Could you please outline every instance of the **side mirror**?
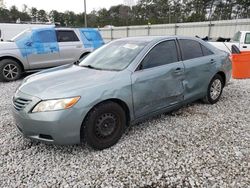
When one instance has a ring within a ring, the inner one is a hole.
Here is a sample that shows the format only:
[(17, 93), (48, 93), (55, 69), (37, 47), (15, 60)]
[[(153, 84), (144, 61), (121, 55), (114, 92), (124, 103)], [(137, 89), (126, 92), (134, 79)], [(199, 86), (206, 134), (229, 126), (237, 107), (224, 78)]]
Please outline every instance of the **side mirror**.
[(78, 59), (77, 61), (72, 64), (76, 65), (79, 65), (80, 63)]
[(232, 45), (231, 50), (233, 55), (234, 54), (240, 54), (241, 53), (239, 49), (236, 45)]
[(140, 64), (137, 68), (136, 71), (144, 70), (143, 69), (143, 64), (141, 62)]
[(32, 46), (33, 42), (29, 41), (24, 44), (29, 47)]

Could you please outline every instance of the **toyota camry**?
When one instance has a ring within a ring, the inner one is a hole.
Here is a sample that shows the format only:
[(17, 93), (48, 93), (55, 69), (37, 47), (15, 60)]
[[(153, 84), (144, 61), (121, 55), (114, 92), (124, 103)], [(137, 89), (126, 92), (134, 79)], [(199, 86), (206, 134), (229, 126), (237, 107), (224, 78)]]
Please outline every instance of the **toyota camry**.
[(16, 120), (17, 129), (26, 137), (34, 140), (57, 144), (77, 144), (83, 142), (96, 149), (105, 149), (118, 142), (127, 126), (141, 121), (152, 116), (178, 108), (193, 101), (201, 99), (206, 103), (215, 104), (220, 98), (224, 87), (228, 82), (231, 76), (231, 62), (228, 54), (197, 38), (174, 36), (158, 36), (156, 37), (141, 37), (120, 39), (111, 42), (98, 49), (85, 58), (79, 65), (67, 65), (47, 70), (25, 78), (13, 97), (13, 113)]

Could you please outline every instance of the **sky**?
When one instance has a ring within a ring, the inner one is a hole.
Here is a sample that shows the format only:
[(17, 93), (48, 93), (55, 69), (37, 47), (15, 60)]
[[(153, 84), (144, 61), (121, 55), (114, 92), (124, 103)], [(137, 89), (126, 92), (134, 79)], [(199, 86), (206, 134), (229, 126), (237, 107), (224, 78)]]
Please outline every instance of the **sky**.
[[(26, 4), (29, 8), (34, 7), (38, 9), (44, 9), (45, 11), (56, 10), (60, 12), (63, 12), (67, 10), (73, 11), (76, 13), (84, 12), (84, 0), (4, 0), (4, 3), (6, 6), (8, 8), (13, 5), (17, 6), (20, 11), (22, 10), (23, 4)], [(98, 10), (101, 8), (110, 8), (110, 6), (121, 4), (125, 1), (123, 0), (86, 0), (87, 4), (87, 12), (90, 13), (93, 9)]]

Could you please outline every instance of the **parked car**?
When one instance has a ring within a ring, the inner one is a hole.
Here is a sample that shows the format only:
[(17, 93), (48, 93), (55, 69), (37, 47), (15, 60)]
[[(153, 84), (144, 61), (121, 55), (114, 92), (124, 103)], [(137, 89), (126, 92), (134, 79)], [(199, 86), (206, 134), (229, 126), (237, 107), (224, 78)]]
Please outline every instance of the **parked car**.
[(238, 47), (240, 51), (250, 51), (250, 31), (238, 31), (231, 40), (231, 41), (227, 41), (231, 38), (228, 39), (224, 38), (219, 38), (225, 40), (228, 42), (208, 42), (212, 45), (219, 49), (229, 53), (231, 54), (232, 53), (231, 50), (232, 46), (234, 45)]
[(32, 71), (36, 71), (41, 69), (53, 67), (61, 65), (73, 63), (84, 57), (95, 49), (103, 45), (104, 43), (102, 38), (98, 30), (83, 28), (85, 29), (62, 28), (56, 28), (44, 28), (30, 29), (26, 30), (18, 35), (8, 42), (0, 42), (0, 81), (12, 81), (16, 80), (20, 78), (22, 72)]
[(109, 43), (90, 54), (78, 65), (67, 65), (41, 72), (26, 78), (16, 92), (13, 98), (13, 112), (18, 130), (26, 137), (40, 141), (58, 144), (76, 144), (84, 140), (93, 148), (102, 149), (112, 146), (118, 141), (129, 124), (138, 122), (153, 115), (169, 111), (196, 100), (202, 99), (207, 103), (214, 104), (219, 100), (224, 87), (229, 81), (231, 74), (231, 62), (228, 54), (215, 48), (202, 40), (194, 38), (172, 36), (170, 37), (144, 37), (120, 39)]

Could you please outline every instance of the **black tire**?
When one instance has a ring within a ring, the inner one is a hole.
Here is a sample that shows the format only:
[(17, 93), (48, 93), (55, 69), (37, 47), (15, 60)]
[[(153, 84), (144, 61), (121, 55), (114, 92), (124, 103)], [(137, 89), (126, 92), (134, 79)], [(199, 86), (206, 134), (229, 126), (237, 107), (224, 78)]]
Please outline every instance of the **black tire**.
[(101, 150), (112, 146), (118, 142), (122, 135), (125, 129), (126, 125), (126, 116), (124, 111), (120, 105), (116, 103), (109, 101), (110, 102), (105, 102), (95, 107), (94, 108), (87, 116), (83, 124), (83, 126), (81, 130), (81, 134), (83, 137), (84, 141), (86, 141), (87, 145), (95, 149)]
[(21, 77), (22, 69), (19, 63), (14, 60), (10, 59), (4, 59), (0, 61), (0, 81), (2, 81), (6, 82), (18, 80)]
[[(224, 82), (222, 77), (218, 74), (216, 74), (212, 79), (209, 84), (207, 91), (207, 95), (203, 98), (203, 102), (209, 104), (214, 104), (218, 102), (222, 94), (224, 86)], [(213, 87), (218, 84), (219, 84), (217, 88)], [(213, 92), (214, 91), (216, 92)]]

